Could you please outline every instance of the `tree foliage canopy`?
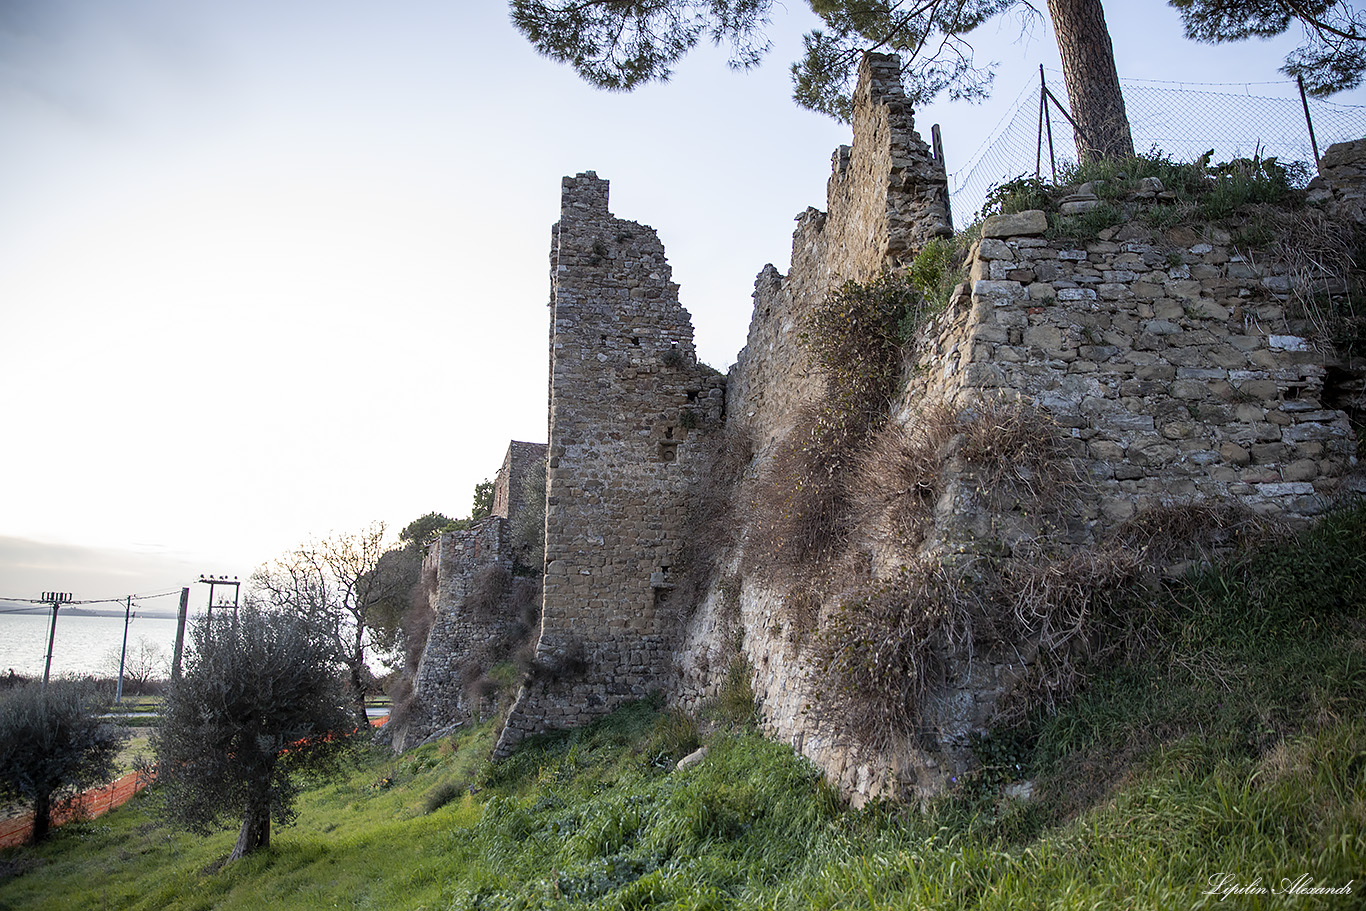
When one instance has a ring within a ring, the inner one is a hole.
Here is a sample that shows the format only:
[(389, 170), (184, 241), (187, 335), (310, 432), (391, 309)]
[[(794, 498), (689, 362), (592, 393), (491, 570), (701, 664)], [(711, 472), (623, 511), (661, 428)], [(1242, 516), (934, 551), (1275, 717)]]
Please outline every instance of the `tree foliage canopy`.
[(437, 512), (430, 512), (409, 523), (399, 533), (400, 542), (409, 547), (420, 549), (439, 533), (459, 527), (459, 522)]
[(247, 606), (235, 615), (224, 612), (200, 619), (191, 629), (191, 649), (182, 677), (169, 687), (160, 724), (150, 738), (157, 760), (162, 819), (202, 834), (229, 824), (240, 815), (241, 829), (233, 860), (269, 843), (270, 821), (286, 825), (292, 818), (292, 801), (298, 790), (297, 771), (326, 764), (335, 755), (336, 743), (327, 739), (346, 734), (356, 726), (332, 667), (332, 650), (302, 616)]
[(511, 0), (510, 7), (513, 24), (526, 35), (538, 52), (556, 61), (568, 63), (591, 85), (609, 90), (628, 91), (650, 81), (667, 81), (675, 64), (705, 37), (715, 44), (730, 43), (730, 66), (744, 69), (758, 64), (771, 45), (764, 34), (773, 0)]
[(1307, 92), (1322, 97), (1359, 86), (1366, 71), (1366, 15), (1341, 0), (1168, 0), (1181, 13), (1186, 37), (1199, 42), (1218, 43), (1279, 36), (1299, 24), (1305, 41), (1287, 56), (1281, 71), (1289, 76), (1302, 78)]
[(924, 104), (945, 91), (952, 100), (979, 100), (988, 94), (992, 78), (991, 66), (977, 66), (967, 34), (985, 22), (1013, 8), (1027, 19), (1037, 15), (1031, 4), (1022, 0), (810, 0), (811, 9), (821, 17), (826, 27), (804, 35), (804, 57), (791, 66), (795, 101), (801, 106), (847, 121), (850, 117), (852, 84), (861, 55), (866, 51), (895, 52), (903, 58), (902, 78), (907, 97), (914, 104)]
[[(896, 52), (902, 57), (905, 92), (914, 104), (924, 104), (945, 91), (952, 100), (977, 100), (989, 93), (994, 63), (977, 63), (968, 35), (980, 25), (1009, 11), (1019, 16), (1022, 30), (1040, 16), (1036, 0), (806, 0), (824, 24), (804, 36), (804, 56), (791, 66), (795, 101), (803, 107), (843, 119), (850, 117), (850, 90), (861, 54), (867, 51)], [(731, 66), (746, 68), (757, 65), (771, 46), (765, 35), (774, 0), (510, 0), (511, 20), (541, 54), (570, 65), (591, 85), (612, 90), (629, 90), (650, 81), (668, 81), (676, 63), (703, 38), (732, 45)], [(1303, 78), (1310, 93), (1326, 96), (1359, 85), (1366, 66), (1366, 18), (1345, 0), (1168, 0), (1183, 16), (1186, 37), (1206, 43), (1278, 36), (1299, 24), (1306, 41), (1288, 56), (1282, 72)], [(1056, 19), (1063, 6), (1049, 2), (1050, 14)], [(1098, 92), (1112, 91), (1098, 83)]]
[(49, 831), (53, 800), (113, 777), (113, 762), (126, 736), (118, 729), (97, 718), (104, 705), (89, 686), (69, 681), (55, 681), (46, 686), (33, 683), (12, 688), (0, 696), (0, 794), (27, 802), (34, 810), (33, 841), (41, 841)]
[(488, 517), (492, 512), (494, 501), (494, 482), (487, 479), (475, 485), (470, 517), (472, 521)]

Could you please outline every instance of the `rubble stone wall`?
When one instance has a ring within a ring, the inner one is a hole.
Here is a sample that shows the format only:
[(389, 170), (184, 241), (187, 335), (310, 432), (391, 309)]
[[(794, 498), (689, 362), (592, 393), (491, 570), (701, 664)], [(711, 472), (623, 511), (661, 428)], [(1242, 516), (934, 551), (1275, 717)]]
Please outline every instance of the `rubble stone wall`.
[(428, 548), (423, 567), (424, 574), (433, 574), (437, 583), (430, 597), (434, 620), (413, 680), (414, 701), (405, 730), (389, 734), (396, 749), (403, 749), (416, 744), (437, 729), (467, 717), (470, 707), (464, 702), (464, 676), (471, 658), (506, 636), (514, 619), (484, 610), (472, 610), (466, 605), (482, 571), (511, 570), (512, 561), (507, 542), (507, 519), (491, 515), (462, 530), (443, 533)]
[(662, 245), (652, 227), (613, 217), (608, 209), (608, 182), (588, 172), (563, 179), (561, 218), (552, 231), (551, 360), (545, 538), (546, 573), (536, 676), (524, 685), (506, 723), (495, 754), (504, 755), (528, 733), (578, 725), (663, 686), (668, 677), (679, 622), (670, 599), (676, 580), (691, 491), (705, 462), (700, 439), (723, 419), (724, 378), (697, 362), (690, 317), (680, 303)]
[[(934, 508), (934, 528), (922, 552), (900, 553), (867, 525), (856, 547), (871, 557), (875, 579), (911, 557), (1026, 559), (1043, 543), (1056, 552), (1092, 546), (1144, 509), (1195, 501), (1234, 503), (1266, 516), (1299, 523), (1323, 511), (1355, 464), (1356, 443), (1349, 420), (1325, 387), (1331, 353), (1310, 339), (1288, 312), (1299, 278), (1282, 265), (1253, 261), (1236, 249), (1227, 232), (1199, 226), (1157, 234), (1143, 225), (1141, 197), (1124, 204), (1132, 219), (1083, 244), (1046, 239), (1047, 217), (1038, 211), (988, 220), (967, 264), (968, 279), (913, 346), (905, 394), (893, 418), (909, 429), (933, 403), (946, 403), (959, 411), (999, 400), (1025, 402), (1060, 423), (1082, 475), (1083, 494), (1060, 523), (996, 500), (950, 461), (945, 494)], [(899, 121), (878, 114), (879, 99), (900, 94), (874, 58), (860, 73), (853, 148), (837, 150), (826, 214), (810, 209), (799, 217), (788, 275), (767, 266), (757, 279), (749, 341), (731, 375), (731, 424), (752, 433), (758, 450), (755, 473), (822, 389), (799, 342), (803, 318), (840, 280), (862, 280), (904, 263), (937, 233), (933, 170), (923, 143), (881, 139), (911, 131), (910, 115)], [(970, 764), (968, 736), (984, 729), (1024, 672), (1032, 649), (1022, 642), (1018, 654), (962, 656), (946, 684), (928, 698), (920, 738), (894, 751), (873, 754), (815, 713), (819, 675), (786, 607), (791, 591), (739, 571), (744, 563), (733, 554), (726, 579), (717, 580), (687, 630), (673, 695), (683, 705), (696, 705), (717, 692), (738, 629), (768, 732), (808, 756), (854, 799), (932, 795)], [(1318, 196), (1351, 212), (1366, 194), (1366, 144), (1328, 151)], [(899, 166), (878, 152), (887, 145), (910, 149), (913, 163), (898, 173), (916, 175), (927, 187), (878, 179)], [(905, 205), (902, 219), (883, 218), (888, 197)], [(1097, 203), (1083, 191), (1067, 202), (1078, 213)]]
[(824, 380), (814, 372), (799, 338), (801, 318), (809, 307), (845, 281), (867, 282), (889, 267), (904, 264), (933, 237), (951, 235), (945, 165), (914, 129), (913, 112), (899, 81), (899, 62), (894, 55), (869, 54), (861, 64), (854, 96), (854, 145), (840, 147), (833, 155), (825, 213), (810, 207), (798, 217), (792, 245), (791, 267), (785, 276), (768, 264), (755, 280), (753, 315), (746, 344), (730, 374), (729, 397), (732, 420), (740, 420), (761, 448), (782, 436), (794, 424), (800, 408), (818, 398)]
[(547, 444), (511, 441), (507, 452), (495, 480), (492, 514), (509, 520), (519, 515), (526, 506), (528, 484), (534, 472), (544, 472)]

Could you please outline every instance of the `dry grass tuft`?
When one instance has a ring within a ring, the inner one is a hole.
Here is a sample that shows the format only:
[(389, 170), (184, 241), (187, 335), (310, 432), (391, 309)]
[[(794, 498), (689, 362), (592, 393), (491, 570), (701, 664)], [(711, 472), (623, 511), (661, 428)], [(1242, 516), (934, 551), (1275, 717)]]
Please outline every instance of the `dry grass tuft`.
[(848, 505), (844, 477), (851, 460), (843, 434), (832, 434), (819, 409), (812, 408), (803, 412), (787, 439), (780, 444), (771, 463), (745, 492), (753, 513), (745, 554), (748, 569), (768, 578), (802, 576), (826, 571), (852, 528), (854, 519)]
[(1144, 552), (1147, 562), (1157, 565), (1184, 560), (1208, 561), (1231, 550), (1250, 547), (1270, 534), (1270, 528), (1265, 520), (1235, 504), (1209, 501), (1187, 501), (1154, 506), (1143, 509), (1115, 530), (1114, 539), (1122, 546)]
[(946, 446), (960, 429), (957, 417), (947, 406), (939, 405), (924, 410), (907, 426), (892, 423), (875, 434), (858, 462), (850, 487), (849, 499), (854, 508), (864, 516), (883, 516), (904, 544), (912, 546), (922, 541), (929, 526), (934, 505), (943, 492), (945, 479)]
[(904, 569), (896, 579), (881, 582), (841, 602), (816, 637), (816, 660), (823, 673), (822, 713), (872, 749), (886, 749), (915, 729), (927, 691), (944, 680), (950, 660), (972, 647), (971, 601), (974, 597), (956, 573), (939, 564), (923, 563)]
[(1347, 294), (1352, 273), (1358, 266), (1356, 259), (1359, 240), (1355, 226), (1320, 209), (1305, 207), (1292, 210), (1270, 208), (1263, 217), (1271, 220), (1270, 231), (1273, 238), (1266, 252), (1268, 258), (1287, 267), (1291, 281), (1288, 317), (1307, 321), (1313, 334), (1325, 339), (1335, 339), (1362, 316)]
[(958, 455), (979, 474), (979, 484), (991, 488), (1008, 485), (1042, 504), (1057, 504), (1080, 488), (1084, 476), (1072, 458), (1072, 440), (1053, 418), (1023, 401), (983, 401), (958, 417), (957, 427), (961, 437)]
[(494, 563), (480, 568), (475, 574), (468, 594), (465, 600), (465, 608), (473, 616), (481, 621), (487, 622), (498, 615), (508, 594), (512, 590), (513, 577), (509, 569), (501, 564)]

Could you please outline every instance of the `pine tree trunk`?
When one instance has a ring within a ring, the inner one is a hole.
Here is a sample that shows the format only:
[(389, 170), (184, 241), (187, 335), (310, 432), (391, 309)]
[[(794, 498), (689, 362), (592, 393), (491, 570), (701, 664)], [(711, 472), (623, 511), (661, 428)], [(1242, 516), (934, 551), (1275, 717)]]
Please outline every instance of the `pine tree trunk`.
[(270, 807), (268, 798), (261, 796), (253, 796), (248, 799), (238, 839), (232, 852), (228, 858), (229, 862), (239, 859), (256, 850), (268, 847), (270, 840)]
[(36, 844), (46, 839), (50, 833), (51, 797), (50, 793), (42, 793), (35, 797), (33, 803), (33, 826), (31, 838), (32, 842)]
[(1047, 0), (1060, 53), (1072, 114), (1079, 128), (1076, 132), (1077, 149), (1084, 160), (1098, 158), (1112, 159), (1134, 157), (1134, 147), (1114, 60), (1112, 44), (1105, 21), (1101, 0)]

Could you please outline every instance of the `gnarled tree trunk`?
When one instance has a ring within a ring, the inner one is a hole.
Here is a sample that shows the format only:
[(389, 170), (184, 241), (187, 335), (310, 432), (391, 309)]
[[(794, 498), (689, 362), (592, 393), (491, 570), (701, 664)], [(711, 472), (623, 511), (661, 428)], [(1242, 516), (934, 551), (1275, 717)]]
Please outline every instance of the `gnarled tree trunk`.
[(228, 860), (233, 861), (239, 859), (256, 850), (268, 847), (270, 840), (270, 805), (268, 797), (261, 795), (254, 795), (248, 799), (242, 824), (236, 844)]
[(1101, 158), (1109, 159), (1134, 157), (1134, 147), (1114, 60), (1112, 44), (1105, 21), (1101, 0), (1047, 0), (1059, 49), (1073, 117), (1077, 123), (1076, 144), (1082, 159)]
[(34, 844), (44, 841), (50, 833), (51, 806), (51, 794), (44, 792), (35, 796), (33, 803), (33, 824), (31, 840)]

